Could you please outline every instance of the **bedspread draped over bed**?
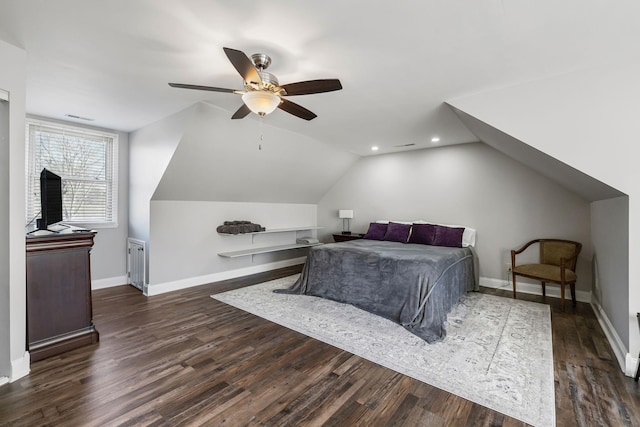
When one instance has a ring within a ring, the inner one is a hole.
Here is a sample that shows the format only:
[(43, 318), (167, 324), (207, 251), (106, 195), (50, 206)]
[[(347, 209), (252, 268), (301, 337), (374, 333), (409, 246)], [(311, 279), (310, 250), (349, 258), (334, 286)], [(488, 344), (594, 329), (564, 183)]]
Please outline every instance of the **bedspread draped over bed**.
[(291, 288), (275, 292), (312, 295), (350, 304), (398, 323), (413, 333), (430, 343), (445, 338), (444, 324), (447, 314), (464, 293), (477, 288), (477, 273), (475, 255), (470, 248), (455, 248), (361, 239), (312, 247), (300, 277)]

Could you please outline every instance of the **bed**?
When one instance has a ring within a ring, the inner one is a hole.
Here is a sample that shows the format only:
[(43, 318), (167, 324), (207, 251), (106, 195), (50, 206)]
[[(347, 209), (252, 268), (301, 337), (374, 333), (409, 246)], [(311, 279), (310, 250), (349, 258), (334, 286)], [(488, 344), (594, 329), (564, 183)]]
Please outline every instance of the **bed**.
[(351, 304), (359, 308), (392, 320), (429, 343), (441, 340), (447, 335), (444, 326), (447, 314), (465, 292), (478, 289), (477, 259), (472, 246), (454, 247), (404, 242), (406, 241), (395, 241), (364, 239), (319, 245), (311, 248), (299, 279), (288, 289), (279, 290), (275, 292), (311, 295)]

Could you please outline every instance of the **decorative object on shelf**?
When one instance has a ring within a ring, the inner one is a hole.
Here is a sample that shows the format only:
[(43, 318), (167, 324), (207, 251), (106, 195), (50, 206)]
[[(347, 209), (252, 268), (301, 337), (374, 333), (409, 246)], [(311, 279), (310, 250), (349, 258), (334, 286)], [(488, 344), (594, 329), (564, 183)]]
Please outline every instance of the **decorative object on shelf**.
[[(297, 226), (299, 227), (279, 228), (272, 228), (256, 232), (244, 233), (252, 236), (251, 248), (218, 253), (219, 256), (226, 258), (232, 258), (283, 251), (306, 248), (322, 244), (315, 241), (317, 239), (307, 236), (309, 231), (318, 229), (323, 227), (311, 226)], [(264, 246), (253, 246), (254, 243), (253, 238), (256, 236), (272, 234), (270, 233), (291, 233), (295, 235), (296, 242)], [(298, 242), (298, 239), (309, 239), (304, 242)], [(305, 236), (300, 236), (297, 232), (302, 232)], [(235, 236), (241, 235), (237, 233)]]
[(259, 224), (255, 224), (250, 221), (225, 221), (223, 224), (217, 227), (217, 232), (224, 234), (235, 234), (252, 233), (256, 232), (265, 231), (265, 227), (263, 227)]
[(340, 209), (338, 213), (339, 218), (343, 219), (343, 229), (342, 234), (348, 235), (351, 234), (350, 229), (350, 219), (352, 219), (354, 214), (354, 210), (344, 210)]

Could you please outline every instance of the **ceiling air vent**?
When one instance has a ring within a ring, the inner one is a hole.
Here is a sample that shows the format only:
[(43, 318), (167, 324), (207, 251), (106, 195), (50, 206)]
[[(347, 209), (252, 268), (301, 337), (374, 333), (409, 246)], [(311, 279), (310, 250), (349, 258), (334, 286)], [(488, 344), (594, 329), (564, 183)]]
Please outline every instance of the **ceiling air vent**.
[(84, 117), (76, 115), (70, 114), (65, 114), (65, 117), (69, 117), (69, 118), (81, 120), (88, 121), (93, 121), (96, 119)]

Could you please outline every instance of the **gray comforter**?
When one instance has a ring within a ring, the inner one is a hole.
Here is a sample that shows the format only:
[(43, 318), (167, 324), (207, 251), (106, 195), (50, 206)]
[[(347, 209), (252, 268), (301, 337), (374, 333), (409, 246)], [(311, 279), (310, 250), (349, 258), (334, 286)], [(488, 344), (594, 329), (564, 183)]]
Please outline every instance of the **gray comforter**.
[(291, 288), (275, 292), (312, 295), (350, 304), (398, 323), (413, 333), (430, 343), (445, 338), (444, 324), (447, 314), (464, 293), (477, 288), (476, 257), (470, 248), (454, 248), (361, 239), (317, 246), (311, 248), (300, 278)]

